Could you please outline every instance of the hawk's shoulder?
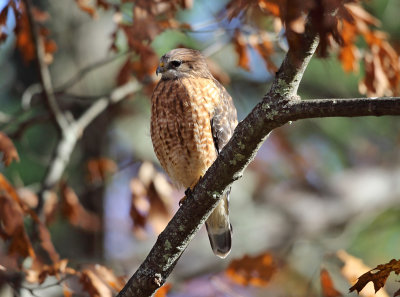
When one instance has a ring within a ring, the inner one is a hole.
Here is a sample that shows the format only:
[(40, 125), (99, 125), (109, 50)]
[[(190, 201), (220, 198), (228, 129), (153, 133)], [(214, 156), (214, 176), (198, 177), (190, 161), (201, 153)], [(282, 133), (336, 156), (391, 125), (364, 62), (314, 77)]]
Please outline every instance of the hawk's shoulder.
[(211, 125), (214, 142), (218, 154), (222, 149), (228, 142), (232, 135), (237, 124), (237, 112), (233, 102), (232, 98), (223, 86), (215, 79), (212, 80), (218, 90), (219, 102), (214, 109), (213, 115), (211, 119)]

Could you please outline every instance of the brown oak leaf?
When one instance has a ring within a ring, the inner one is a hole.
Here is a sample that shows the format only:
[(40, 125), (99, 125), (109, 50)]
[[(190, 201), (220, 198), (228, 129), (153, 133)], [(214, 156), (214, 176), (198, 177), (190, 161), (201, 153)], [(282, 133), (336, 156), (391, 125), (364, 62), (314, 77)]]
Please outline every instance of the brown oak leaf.
[(241, 285), (246, 286), (250, 285), (257, 286), (266, 286), (269, 282), (273, 275), (277, 272), (278, 268), (278, 264), (271, 254), (266, 253), (256, 256), (252, 256), (244, 255), (241, 259), (233, 260), (229, 265), (225, 272), (227, 276), (231, 278), (235, 282)]
[(3, 156), (2, 160), (6, 166), (10, 165), (12, 161), (19, 161), (19, 156), (17, 151), (13, 143), (9, 137), (4, 133), (0, 131), (0, 150), (3, 154)]
[(339, 297), (343, 296), (340, 292), (336, 290), (333, 284), (333, 282), (329, 273), (326, 269), (321, 269), (320, 275), (320, 279), (322, 291), (324, 297)]

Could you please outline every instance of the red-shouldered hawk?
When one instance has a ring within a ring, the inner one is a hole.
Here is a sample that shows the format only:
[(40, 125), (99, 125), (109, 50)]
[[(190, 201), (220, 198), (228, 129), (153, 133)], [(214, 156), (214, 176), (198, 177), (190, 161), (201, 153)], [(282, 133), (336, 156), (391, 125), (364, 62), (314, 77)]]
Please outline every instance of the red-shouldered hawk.
[[(173, 181), (179, 186), (192, 189), (214, 161), (221, 150), (229, 140), (237, 124), (237, 114), (231, 97), (222, 85), (213, 77), (208, 68), (205, 58), (198, 50), (180, 48), (172, 50), (161, 57), (157, 73), (163, 74), (152, 95), (151, 136), (155, 152), (163, 168)], [(206, 226), (213, 251), (217, 256), (224, 258), (230, 253), (232, 229), (229, 221), (229, 213), (228, 206), (229, 190), (206, 221)]]

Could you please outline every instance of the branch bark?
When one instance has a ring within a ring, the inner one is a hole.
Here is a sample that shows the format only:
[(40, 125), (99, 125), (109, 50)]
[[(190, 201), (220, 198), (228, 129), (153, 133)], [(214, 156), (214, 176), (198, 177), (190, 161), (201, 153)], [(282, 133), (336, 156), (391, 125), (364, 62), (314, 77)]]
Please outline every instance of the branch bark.
[(308, 24), (302, 39), (301, 48), (290, 49), (277, 73), (270, 90), (261, 101), (243, 121), (239, 123), (231, 139), (216, 160), (193, 190), (190, 198), (186, 200), (161, 234), (147, 257), (116, 297), (152, 296), (157, 289), (163, 285), (187, 246), (218, 203), (222, 194), (233, 182), (241, 177), (245, 168), (254, 158), (260, 146), (272, 130), (289, 122), (301, 119), (321, 117), (400, 115), (400, 98), (378, 98), (306, 100), (302, 101), (296, 94), (302, 76), (318, 44), (318, 36)]

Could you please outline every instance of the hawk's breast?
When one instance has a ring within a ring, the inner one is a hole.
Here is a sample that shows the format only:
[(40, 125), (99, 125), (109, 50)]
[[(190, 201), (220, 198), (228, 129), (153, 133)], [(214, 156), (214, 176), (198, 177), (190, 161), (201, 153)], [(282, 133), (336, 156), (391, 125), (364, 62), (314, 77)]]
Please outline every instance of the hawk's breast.
[(180, 186), (187, 187), (193, 186), (204, 173), (216, 158), (216, 152), (211, 129), (211, 120), (214, 108), (218, 102), (219, 98), (219, 90), (213, 80), (202, 78), (183, 78), (172, 80), (161, 80), (154, 91), (152, 100), (151, 136), (155, 152), (163, 168), (171, 178), (175, 182)]

